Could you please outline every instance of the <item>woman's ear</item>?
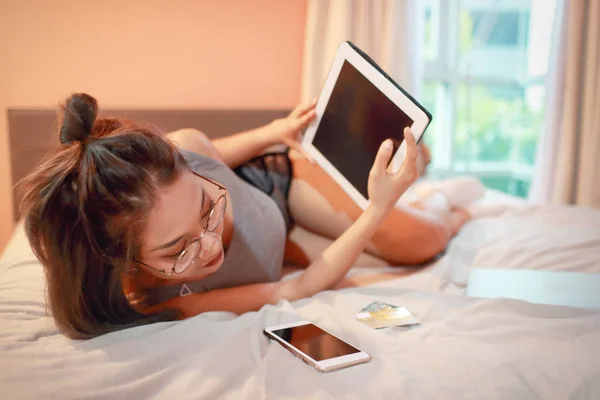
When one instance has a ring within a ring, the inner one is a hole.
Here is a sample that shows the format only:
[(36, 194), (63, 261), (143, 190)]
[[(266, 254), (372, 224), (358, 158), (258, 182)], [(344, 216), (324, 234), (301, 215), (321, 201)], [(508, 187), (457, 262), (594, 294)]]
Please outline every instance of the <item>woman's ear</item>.
[(134, 261), (130, 261), (132, 262), (129, 262), (125, 269), (124, 273), (131, 277), (135, 277), (139, 272), (139, 270), (140, 268), (138, 263)]
[(140, 289), (138, 282), (137, 277), (140, 271), (140, 268), (135, 261), (130, 261), (132, 262), (127, 263), (123, 269), (121, 275), (121, 283), (123, 290), (125, 296), (130, 303), (139, 297)]

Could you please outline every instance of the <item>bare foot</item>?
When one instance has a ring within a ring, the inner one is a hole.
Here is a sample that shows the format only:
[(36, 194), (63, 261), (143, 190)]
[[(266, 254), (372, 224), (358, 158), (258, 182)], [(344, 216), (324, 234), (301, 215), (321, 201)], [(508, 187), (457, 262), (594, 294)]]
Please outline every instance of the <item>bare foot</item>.
[(452, 236), (455, 236), (457, 232), (461, 229), (464, 224), (472, 218), (472, 215), (464, 208), (457, 207), (452, 209), (450, 215), (450, 227)]
[(465, 207), (473, 203), (483, 197), (485, 193), (485, 187), (477, 178), (466, 176), (458, 176), (435, 182), (422, 182), (416, 189), (417, 195), (421, 198), (425, 198), (432, 192), (439, 191), (445, 194), (451, 207)]

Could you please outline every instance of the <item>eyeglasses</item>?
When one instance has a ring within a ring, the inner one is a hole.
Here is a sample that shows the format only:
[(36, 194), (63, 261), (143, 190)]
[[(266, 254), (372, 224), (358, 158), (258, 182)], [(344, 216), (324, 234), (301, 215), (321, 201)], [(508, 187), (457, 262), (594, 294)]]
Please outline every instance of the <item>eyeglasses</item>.
[(182, 274), (194, 264), (202, 248), (201, 241), (207, 232), (211, 232), (215, 231), (222, 221), (224, 217), (227, 206), (227, 189), (220, 184), (208, 178), (202, 176), (192, 171), (196, 176), (217, 186), (221, 194), (215, 202), (211, 201), (211, 206), (208, 217), (200, 237), (196, 238), (180, 252), (172, 267), (168, 272), (164, 269), (158, 269), (137, 260), (134, 261), (158, 271), (167, 276), (174, 274)]

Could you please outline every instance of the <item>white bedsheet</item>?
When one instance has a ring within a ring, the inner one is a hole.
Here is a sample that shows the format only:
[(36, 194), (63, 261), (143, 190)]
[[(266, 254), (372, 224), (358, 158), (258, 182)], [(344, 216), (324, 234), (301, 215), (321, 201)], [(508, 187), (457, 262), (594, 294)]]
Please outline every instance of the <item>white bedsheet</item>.
[[(530, 304), (522, 301), (473, 299), (462, 295), (471, 267), (518, 268), (600, 272), (600, 212), (578, 208), (529, 206), (520, 204), (470, 222), (448, 248), (447, 253), (434, 264), (398, 280), (384, 282), (368, 287), (325, 293), (293, 303), (285, 302), (237, 317), (227, 313), (209, 313), (180, 322), (164, 323), (117, 332), (87, 341), (72, 341), (59, 334), (45, 312), (43, 273), (18, 229), (0, 262), (0, 397), (5, 398), (278, 398), (478, 398), (542, 398), (547, 399), (600, 398), (600, 312), (563, 307)], [(371, 363), (328, 374), (320, 374), (262, 336), (264, 326), (298, 319), (311, 319), (373, 355)], [(408, 331), (397, 329), (375, 331), (353, 320), (353, 314), (375, 299), (405, 306), (423, 323), (421, 327)], [(366, 273), (367, 269), (356, 268), (353, 273)]]

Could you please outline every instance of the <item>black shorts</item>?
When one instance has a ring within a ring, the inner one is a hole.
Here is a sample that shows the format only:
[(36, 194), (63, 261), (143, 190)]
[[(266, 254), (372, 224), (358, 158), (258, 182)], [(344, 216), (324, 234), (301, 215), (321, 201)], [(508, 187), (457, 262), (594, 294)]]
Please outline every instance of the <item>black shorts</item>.
[(288, 233), (294, 224), (289, 209), (288, 201), (293, 171), (288, 149), (283, 151), (267, 153), (254, 158), (233, 170), (238, 177), (259, 189), (271, 197), (282, 213)]

